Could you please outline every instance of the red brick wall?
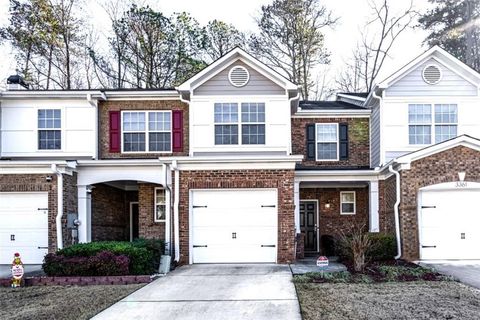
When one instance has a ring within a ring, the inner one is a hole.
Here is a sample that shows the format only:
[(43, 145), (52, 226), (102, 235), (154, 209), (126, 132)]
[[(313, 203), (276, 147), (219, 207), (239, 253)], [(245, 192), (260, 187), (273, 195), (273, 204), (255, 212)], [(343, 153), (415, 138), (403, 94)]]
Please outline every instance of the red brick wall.
[[(49, 208), (48, 215), (48, 238), (49, 252), (54, 252), (57, 248), (56, 226), (57, 204), (57, 175), (53, 174), (6, 174), (0, 175), (0, 192), (48, 192), (48, 204)], [(64, 214), (62, 218), (64, 242), (64, 246), (72, 242), (70, 236), (66, 230), (66, 215), (68, 211), (77, 212), (76, 203), (77, 199), (76, 186), (76, 176), (63, 175), (64, 179), (64, 192), (68, 192), (68, 194), (64, 193)], [(49, 182), (45, 181), (47, 176), (51, 176), (52, 180)], [(75, 190), (74, 193), (69, 192)]]
[(392, 176), (387, 179), (379, 181), (379, 212), (380, 232), (395, 234), (394, 205), (396, 201), (396, 181), (395, 176)]
[(138, 190), (139, 210), (139, 235), (141, 238), (158, 239), (165, 240), (165, 222), (154, 222), (154, 187), (161, 187), (160, 185), (150, 184), (138, 184), (139, 192)]
[(127, 200), (127, 192), (104, 184), (97, 184), (91, 193), (92, 201), (92, 241), (125, 241), (129, 240), (129, 228), (130, 224), (129, 219), (129, 204)]
[(404, 170), (400, 172), (401, 177), (400, 225), (402, 240), (402, 257), (409, 260), (414, 260), (419, 259), (418, 221), (417, 208), (417, 196), (419, 188), (440, 183), (458, 181), (458, 172), (466, 172), (465, 180), (468, 181), (480, 182), (480, 152), (474, 150), (463, 146), (459, 146), (413, 162), (412, 161), (410, 170)]
[(308, 166), (331, 167), (350, 167), (354, 166), (369, 167), (370, 163), (369, 157), (370, 153), (369, 138), (369, 118), (292, 118), (292, 148), (293, 154), (301, 154), (306, 158), (306, 127), (308, 124), (323, 123), (348, 123), (349, 151), (349, 156), (348, 160), (336, 161), (325, 161), (321, 162), (304, 160), (301, 165)]
[(295, 237), (294, 214), (294, 195), (293, 190), (294, 174), (294, 170), (219, 170), (215, 171), (180, 171), (180, 204), (179, 208), (180, 232), (180, 264), (189, 264), (189, 189), (211, 189), (234, 188), (276, 188), (278, 191), (278, 248), (277, 259), (278, 263), (287, 263), (295, 260)]
[[(160, 156), (181, 156), (188, 155), (189, 147), (188, 132), (189, 134), (189, 126), (188, 105), (178, 100), (149, 100), (145, 101), (140, 100), (136, 101), (103, 101), (99, 103), (99, 155), (100, 159), (125, 158), (157, 158)], [(137, 153), (132, 154), (110, 153), (109, 148), (109, 111), (122, 111), (124, 110), (183, 110), (183, 152), (176, 152), (167, 154), (163, 153), (145, 153), (141, 154)]]
[[(77, 181), (77, 173), (73, 173), (73, 176), (67, 175), (63, 175), (63, 198), (64, 214), (62, 220), (62, 225), (67, 226), (67, 213), (78, 213), (78, 204)], [(72, 232), (65, 227), (64, 226), (63, 233), (63, 240), (64, 246), (68, 246), (74, 244), (74, 240), (72, 237)]]
[[(300, 200), (319, 200), (319, 225), (320, 235), (329, 235), (338, 236), (343, 232), (348, 233), (353, 225), (358, 226), (364, 225), (368, 229), (369, 215), (369, 194), (368, 187), (362, 188), (300, 188)], [(344, 215), (340, 214), (340, 191), (355, 191), (356, 197), (356, 214), (352, 215)], [(330, 208), (325, 207), (326, 203), (330, 203)]]

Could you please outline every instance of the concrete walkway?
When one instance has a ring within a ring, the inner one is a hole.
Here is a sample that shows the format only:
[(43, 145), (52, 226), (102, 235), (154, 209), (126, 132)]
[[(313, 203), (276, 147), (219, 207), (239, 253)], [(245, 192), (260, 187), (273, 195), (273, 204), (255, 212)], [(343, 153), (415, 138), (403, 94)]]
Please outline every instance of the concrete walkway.
[(274, 319), (278, 320), (287, 319), (292, 320), (301, 319), (300, 311), (292, 276), (288, 266), (282, 265), (250, 264), (252, 265), (192, 265), (181, 267), (137, 291), (102, 312), (92, 319), (98, 320), (109, 319), (166, 319), (170, 320), (187, 319), (205, 320), (226, 319), (232, 320), (241, 319)]
[[(41, 275), (43, 274), (42, 267), (41, 265), (24, 265), (25, 275), (26, 276)], [(11, 273), (11, 265), (6, 265), (2, 264), (1, 266), (0, 264), (0, 279), (5, 278), (11, 278), (12, 274)]]
[(432, 268), (438, 272), (447, 275), (451, 276), (463, 283), (469, 285), (478, 289), (480, 289), (480, 260), (461, 260), (459, 261), (422, 261), (418, 262), (419, 265)]

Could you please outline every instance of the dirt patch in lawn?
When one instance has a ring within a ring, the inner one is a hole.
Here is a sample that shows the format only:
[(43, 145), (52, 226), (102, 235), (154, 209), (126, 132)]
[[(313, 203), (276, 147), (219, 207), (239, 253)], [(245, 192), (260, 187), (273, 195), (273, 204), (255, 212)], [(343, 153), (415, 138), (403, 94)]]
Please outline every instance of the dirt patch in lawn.
[(0, 288), (0, 319), (34, 319), (38, 320), (43, 319), (88, 319), (119, 300), (142, 287), (145, 284), (134, 284), (130, 285), (107, 285), (85, 286), (38, 286), (18, 288), (14, 289), (10, 288)]
[(480, 291), (468, 287), (456, 282), (422, 282), (359, 284), (327, 283), (319, 284), (296, 284), (297, 292), (302, 310), (302, 314), (305, 320), (314, 319), (478, 319), (480, 312)]

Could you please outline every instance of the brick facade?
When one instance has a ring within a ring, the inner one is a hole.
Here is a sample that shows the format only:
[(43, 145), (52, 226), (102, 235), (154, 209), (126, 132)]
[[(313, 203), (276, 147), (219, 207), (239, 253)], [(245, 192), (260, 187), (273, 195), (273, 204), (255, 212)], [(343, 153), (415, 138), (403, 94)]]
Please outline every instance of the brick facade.
[[(0, 192), (48, 192), (48, 240), (49, 252), (53, 252), (57, 250), (56, 222), (57, 208), (57, 175), (53, 174), (4, 174), (0, 175)], [(70, 245), (72, 241), (71, 234), (66, 229), (66, 216), (67, 212), (77, 212), (76, 175), (71, 176), (67, 175), (63, 175), (64, 181), (64, 213), (62, 218), (63, 234), (63, 240), (64, 246)], [(52, 181), (47, 181), (47, 176), (51, 177)]]
[(278, 192), (278, 244), (277, 263), (288, 263), (294, 261), (295, 257), (295, 236), (294, 213), (294, 191), (293, 193), (294, 170), (218, 170), (214, 171), (180, 171), (180, 204), (179, 208), (180, 232), (180, 264), (189, 264), (189, 192), (191, 189), (252, 188), (276, 188)]
[[(364, 226), (368, 228), (369, 218), (369, 190), (367, 186), (363, 188), (300, 188), (300, 200), (318, 200), (318, 205), (319, 219), (318, 223), (320, 235), (331, 235), (337, 238), (342, 232), (347, 233), (353, 225)], [(356, 203), (356, 213), (352, 215), (344, 215), (340, 214), (340, 191), (355, 191)], [(330, 204), (330, 208), (324, 207), (328, 203)]]
[(308, 124), (323, 123), (348, 123), (349, 151), (349, 155), (348, 160), (334, 161), (311, 161), (305, 160), (302, 162), (302, 166), (310, 167), (314, 166), (323, 167), (370, 167), (369, 122), (369, 118), (292, 118), (292, 148), (293, 154), (299, 154), (304, 155), (305, 159), (307, 155), (306, 150), (306, 127)]
[(401, 181), (401, 201), (399, 210), (400, 214), (400, 225), (402, 240), (402, 258), (409, 260), (415, 260), (419, 259), (419, 240), (417, 206), (417, 197), (419, 188), (427, 186), (441, 183), (458, 181), (458, 172), (466, 172), (465, 181), (480, 182), (480, 152), (474, 150), (463, 146), (458, 146), (447, 150), (418, 160), (411, 163), (411, 169), (400, 171)]
[(154, 207), (155, 203), (154, 194), (154, 187), (161, 187), (160, 185), (140, 183), (138, 185), (139, 218), (139, 238), (158, 239), (165, 239), (165, 222), (154, 222)]
[[(129, 158), (157, 158), (160, 156), (183, 156), (188, 155), (189, 147), (189, 141), (188, 137), (189, 129), (189, 118), (188, 105), (178, 100), (139, 100), (135, 101), (101, 101), (99, 104), (99, 115), (98, 119), (99, 123), (99, 155), (100, 159)], [(183, 152), (163, 153), (111, 153), (109, 149), (110, 138), (109, 133), (109, 111), (123, 111), (126, 110), (140, 110), (144, 111), (155, 110), (183, 110)]]
[(394, 234), (395, 232), (394, 207), (396, 200), (396, 181), (395, 176), (391, 176), (388, 179), (379, 181), (379, 224), (380, 232)]

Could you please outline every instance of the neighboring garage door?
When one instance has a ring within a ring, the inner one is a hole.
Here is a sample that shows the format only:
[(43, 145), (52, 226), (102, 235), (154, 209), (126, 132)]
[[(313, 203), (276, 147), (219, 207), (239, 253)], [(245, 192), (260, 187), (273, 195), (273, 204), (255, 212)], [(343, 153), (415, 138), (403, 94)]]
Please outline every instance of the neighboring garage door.
[(14, 252), (19, 252), (24, 264), (41, 264), (48, 250), (48, 193), (16, 193), (4, 192), (0, 194), (0, 264), (12, 264)]
[(459, 190), (421, 191), (421, 201), (419, 221), (420, 227), (420, 258), (425, 260), (432, 259), (480, 259), (480, 190)]
[(277, 194), (276, 190), (261, 189), (251, 190), (238, 189), (240, 190), (192, 190), (192, 225), (193, 263), (276, 263), (277, 251), (277, 222), (278, 218), (277, 209)]

